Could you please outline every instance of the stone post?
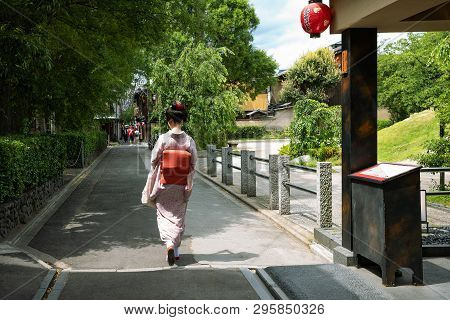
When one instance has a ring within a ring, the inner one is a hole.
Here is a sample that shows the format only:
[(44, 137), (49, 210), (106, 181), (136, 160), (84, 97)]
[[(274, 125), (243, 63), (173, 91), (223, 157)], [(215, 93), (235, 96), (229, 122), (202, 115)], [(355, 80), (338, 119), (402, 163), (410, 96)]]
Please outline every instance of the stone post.
[(255, 174), (256, 170), (256, 166), (255, 151), (248, 151), (248, 165), (247, 186), (247, 196), (250, 197), (256, 197), (256, 176)]
[(317, 162), (317, 199), (319, 211), (318, 218), (318, 223), (320, 228), (332, 228), (332, 167), (331, 163), (327, 162)]
[(249, 154), (248, 150), (241, 150), (241, 194), (247, 194), (248, 186), (248, 160)]
[(269, 188), (270, 192), (269, 203), (269, 208), (272, 210), (277, 210), (279, 207), (279, 173), (278, 169), (279, 155), (269, 155)]
[(290, 187), (285, 184), (290, 183), (290, 171), (288, 165), (290, 160), (289, 156), (279, 156), (279, 163), (278, 167), (279, 173), (279, 213), (282, 215), (290, 214)]
[(232, 153), (232, 148), (230, 147), (223, 147), (222, 150), (222, 183), (226, 184), (227, 185), (232, 185), (233, 183), (233, 168), (231, 167), (232, 163), (232, 156), (231, 151)]
[(226, 179), (226, 175), (227, 161), (227, 157), (226, 155), (227, 151), (227, 147), (222, 147), (221, 150), (221, 174), (222, 180), (221, 180), (225, 185)]
[(213, 145), (209, 144), (208, 146), (207, 144), (207, 173), (209, 176), (216, 177), (217, 175), (217, 169), (215, 161), (216, 158), (215, 145)]

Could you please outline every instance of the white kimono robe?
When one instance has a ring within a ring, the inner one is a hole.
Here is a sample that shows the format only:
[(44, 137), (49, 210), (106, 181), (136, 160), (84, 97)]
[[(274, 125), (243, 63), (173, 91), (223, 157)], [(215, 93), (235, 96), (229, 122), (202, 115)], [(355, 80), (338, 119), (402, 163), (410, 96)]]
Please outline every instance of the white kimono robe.
[[(197, 154), (196, 145), (193, 139), (183, 131), (179, 132), (175, 132), (172, 130), (159, 137), (152, 151), (151, 162), (151, 168), (146, 185), (143, 190), (141, 199), (142, 203), (157, 208), (157, 217), (161, 240), (167, 244), (177, 246), (181, 245), (181, 237), (184, 232), (187, 203), (191, 194), (193, 185), (193, 178), (195, 171), (195, 167), (197, 160)], [(185, 150), (191, 153), (191, 166), (187, 181), (187, 185), (160, 185), (160, 167), (162, 154), (164, 150)]]

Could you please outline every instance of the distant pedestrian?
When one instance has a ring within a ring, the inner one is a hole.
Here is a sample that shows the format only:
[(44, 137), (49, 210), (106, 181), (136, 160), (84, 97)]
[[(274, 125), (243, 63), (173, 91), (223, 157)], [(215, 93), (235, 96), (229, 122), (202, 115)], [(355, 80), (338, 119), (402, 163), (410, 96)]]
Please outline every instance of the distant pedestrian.
[(170, 108), (166, 110), (165, 116), (170, 129), (167, 133), (160, 135), (153, 149), (151, 159), (151, 168), (146, 185), (142, 193), (142, 203), (147, 204), (157, 209), (157, 222), (161, 240), (165, 243), (167, 250), (167, 260), (170, 266), (180, 258), (180, 252), (181, 238), (185, 229), (185, 218), (188, 201), (192, 191), (195, 166), (197, 159), (197, 153), (195, 141), (181, 129), (183, 124), (187, 118), (187, 111), (185, 105), (179, 102), (174, 102)]
[(128, 137), (131, 144), (135, 143), (134, 142), (134, 130), (133, 126), (130, 126), (128, 130)]

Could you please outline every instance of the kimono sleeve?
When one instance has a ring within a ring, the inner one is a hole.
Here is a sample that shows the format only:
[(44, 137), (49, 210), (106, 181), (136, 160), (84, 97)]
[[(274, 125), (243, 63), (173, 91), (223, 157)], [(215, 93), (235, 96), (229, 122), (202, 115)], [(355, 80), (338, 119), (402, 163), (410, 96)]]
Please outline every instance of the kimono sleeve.
[(152, 151), (151, 158), (151, 164), (152, 170), (155, 169), (160, 162), (163, 151), (164, 146), (163, 143), (163, 135), (160, 135)]
[(195, 141), (191, 138), (190, 144), (189, 151), (191, 154), (190, 172), (188, 176), (186, 190), (191, 191), (193, 186), (193, 178), (197, 161), (198, 156), (197, 155), (197, 150)]
[(152, 194), (154, 194), (155, 184), (157, 183), (158, 173), (158, 169), (160, 161), (164, 146), (163, 145), (163, 138), (164, 137), (160, 136), (157, 141), (152, 151), (151, 156), (151, 166), (149, 174), (147, 180), (146, 184), (142, 192), (141, 201), (142, 204), (146, 204), (151, 205), (152, 200)]

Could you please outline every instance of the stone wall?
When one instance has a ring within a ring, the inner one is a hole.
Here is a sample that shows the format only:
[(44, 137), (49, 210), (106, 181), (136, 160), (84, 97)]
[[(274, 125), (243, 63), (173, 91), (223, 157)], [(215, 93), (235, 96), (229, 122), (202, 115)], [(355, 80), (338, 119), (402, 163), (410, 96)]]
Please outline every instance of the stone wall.
[(18, 199), (6, 203), (0, 204), (0, 238), (5, 238), (10, 231), (20, 224), (28, 222), (33, 215), (36, 214), (52, 195), (63, 186), (63, 178), (60, 176), (36, 188), (25, 193)]

